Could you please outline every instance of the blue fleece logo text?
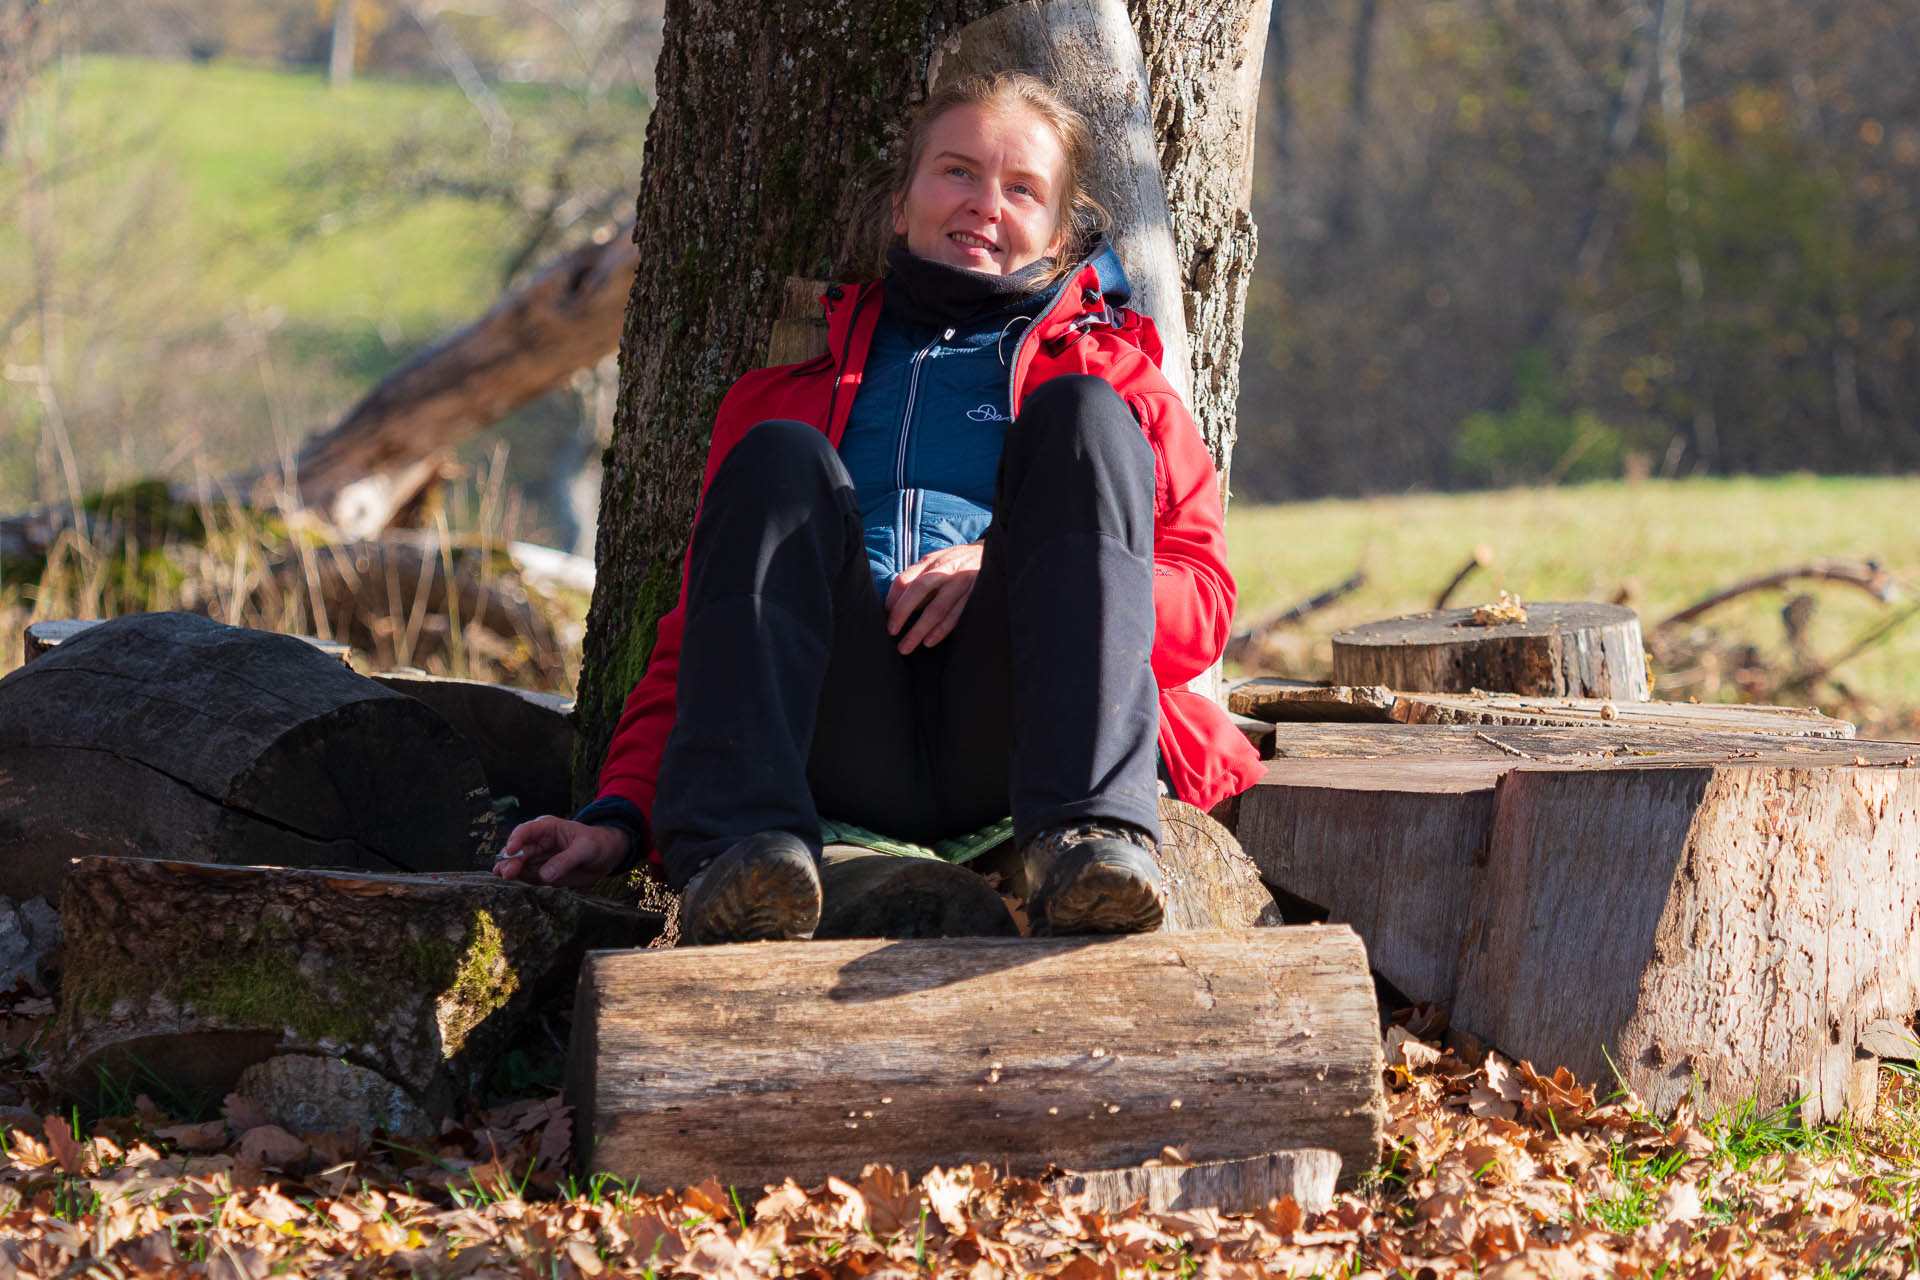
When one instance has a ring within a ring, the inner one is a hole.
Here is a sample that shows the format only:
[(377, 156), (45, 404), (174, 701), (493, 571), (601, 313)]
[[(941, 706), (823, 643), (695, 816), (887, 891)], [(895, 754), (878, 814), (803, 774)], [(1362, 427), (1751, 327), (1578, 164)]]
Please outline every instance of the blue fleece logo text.
[(983, 404), (967, 413), (968, 418), (977, 422), (1010, 422), (1011, 418), (1001, 412), (999, 408), (991, 403)]

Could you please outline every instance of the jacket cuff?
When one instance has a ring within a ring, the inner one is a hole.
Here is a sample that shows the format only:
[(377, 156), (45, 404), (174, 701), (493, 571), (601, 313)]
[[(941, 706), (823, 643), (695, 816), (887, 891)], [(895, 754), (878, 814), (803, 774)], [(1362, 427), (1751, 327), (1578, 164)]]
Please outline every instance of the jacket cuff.
[(587, 824), (612, 827), (623, 831), (628, 837), (627, 853), (616, 869), (616, 874), (623, 874), (632, 870), (650, 846), (649, 824), (645, 815), (629, 800), (616, 796), (604, 796), (585, 806), (573, 816), (573, 821)]

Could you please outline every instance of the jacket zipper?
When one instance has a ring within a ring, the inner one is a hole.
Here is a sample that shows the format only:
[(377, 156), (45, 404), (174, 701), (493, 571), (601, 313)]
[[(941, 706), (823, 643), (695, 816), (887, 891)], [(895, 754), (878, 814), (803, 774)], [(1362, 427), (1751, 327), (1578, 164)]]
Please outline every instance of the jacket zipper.
[(918, 530), (914, 512), (915, 502), (908, 493), (906, 466), (919, 378), (924, 360), (941, 341), (952, 341), (956, 330), (949, 327), (937, 338), (918, 351), (911, 364), (909, 386), (902, 418), (896, 457), (896, 488), (900, 492), (899, 523), (896, 534), (900, 571), (917, 562)]

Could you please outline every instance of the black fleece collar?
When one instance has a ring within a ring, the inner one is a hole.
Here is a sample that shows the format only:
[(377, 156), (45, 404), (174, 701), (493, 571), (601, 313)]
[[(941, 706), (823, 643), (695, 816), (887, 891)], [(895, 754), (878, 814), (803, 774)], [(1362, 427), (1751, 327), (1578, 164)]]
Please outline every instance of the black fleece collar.
[(888, 269), (883, 288), (883, 313), (893, 322), (937, 328), (964, 327), (986, 318), (1039, 313), (1052, 295), (1049, 278), (1055, 264), (1052, 258), (1041, 259), (1008, 276), (992, 275), (929, 260), (899, 246), (887, 252)]

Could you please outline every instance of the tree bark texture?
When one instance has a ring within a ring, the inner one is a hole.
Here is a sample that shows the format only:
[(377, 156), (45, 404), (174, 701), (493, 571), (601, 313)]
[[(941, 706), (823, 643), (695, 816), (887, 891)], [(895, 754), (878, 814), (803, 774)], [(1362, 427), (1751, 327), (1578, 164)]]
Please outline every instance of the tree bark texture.
[(1147, 70), (1153, 118), (1187, 306), (1186, 327), (1191, 350), (1191, 408), (1219, 468), (1223, 497), (1227, 491), (1235, 429), (1246, 293), (1257, 247), (1256, 229), (1249, 210), (1259, 90), (1271, 0), (1128, 0)]
[(981, 1160), (1029, 1177), (1054, 1162), (1080, 1171), (1140, 1165), (1173, 1144), (1200, 1162), (1247, 1158), (1294, 1146), (1337, 1150), (1349, 1179), (1377, 1161), (1382, 1121), (1381, 1050), (1374, 993), (1360, 942), (1344, 927), (1302, 927), (1083, 939), (1018, 938), (753, 944), (589, 955), (576, 999), (569, 1089), (582, 1163), (652, 1187), (691, 1185), (708, 1177), (749, 1187), (791, 1176), (806, 1186), (880, 1162), (911, 1172)]
[(659, 931), (660, 917), (563, 890), (501, 880), (485, 872), (446, 876), (389, 876), (87, 857), (77, 862), (60, 899), (67, 940), (61, 1011), (50, 1041), (58, 1081), (80, 1095), (98, 1085), (101, 1067), (126, 1080), (146, 1071), (182, 1096), (220, 1098), (250, 1066), (289, 1055), (344, 1059), (397, 1086), (415, 1108), (436, 1119), (459, 1105), (528, 1018), (565, 991), (586, 948), (641, 946)]
[(1333, 637), (1333, 683), (1351, 686), (1379, 685), (1397, 691), (1468, 693), (1476, 689), (1553, 698), (1595, 698), (1645, 702), (1651, 697), (1639, 618), (1630, 609), (1601, 603), (1529, 604), (1524, 620), (1481, 624), (1474, 609), (1434, 611), (1365, 624)]
[(1375, 970), (1407, 998), (1450, 1008), (1454, 1024), (1516, 1056), (1604, 1080), (1617, 1070), (1648, 1104), (1669, 1113), (1699, 1080), (1707, 1112), (1756, 1096), (1769, 1108), (1811, 1092), (1810, 1115), (1829, 1120), (1850, 1109), (1847, 1069), (1861, 1028), (1920, 1006), (1920, 967), (1908, 943), (1920, 915), (1920, 752), (1912, 745), (1625, 729), (1619, 754), (1573, 754), (1581, 739), (1622, 739), (1581, 729), (1283, 724), (1277, 731), (1315, 730), (1241, 799), (1235, 830), (1270, 884), (1361, 934)]
[(298, 639), (223, 625), (192, 614), (146, 614), (101, 623), (0, 680), (0, 891), (14, 898), (54, 895), (72, 857), (84, 854), (409, 871), (464, 869), (480, 865), (499, 835), (483, 770), (462, 738), (424, 704), (382, 688)]
[[(904, 110), (922, 97), (935, 48), (962, 27), (1003, 6), (992, 0), (782, 0), (748, 9), (714, 0), (670, 0), (635, 231), (649, 250), (637, 274), (622, 339), (621, 390), (602, 498), (596, 558), (600, 573), (583, 650), (575, 763), (576, 795), (589, 794), (625, 696), (645, 670), (659, 620), (675, 604), (714, 411), (730, 382), (762, 362), (788, 278), (836, 275), (861, 186), (891, 145)], [(1218, 10), (1197, 0), (1135, 0), (1129, 5), (1150, 78), (1152, 115), (1187, 293), (1188, 329), (1194, 340), (1196, 417), (1223, 470), (1230, 449), (1244, 293), (1253, 247), (1246, 174), (1267, 0), (1239, 0)]]
[(640, 255), (630, 223), (551, 262), (504, 293), (483, 316), (411, 358), (387, 376), (334, 427), (307, 440), (295, 462), (295, 478), (302, 503), (323, 513), (351, 538), (375, 538), (437, 475), (449, 452), (473, 435), (603, 358), (615, 348)]

